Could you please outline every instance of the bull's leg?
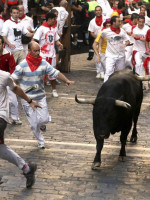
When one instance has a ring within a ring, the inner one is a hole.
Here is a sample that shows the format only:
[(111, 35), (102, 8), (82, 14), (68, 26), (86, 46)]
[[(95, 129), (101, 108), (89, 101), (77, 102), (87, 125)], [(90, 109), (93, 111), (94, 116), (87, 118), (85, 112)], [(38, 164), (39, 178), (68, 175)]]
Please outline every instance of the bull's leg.
[(135, 143), (136, 143), (137, 139), (137, 128), (136, 128), (139, 114), (140, 112), (139, 108), (137, 111), (136, 109), (136, 113), (135, 113), (133, 118), (134, 126), (132, 132), (131, 139), (130, 137), (130, 142)]
[(125, 132), (122, 131), (120, 136), (121, 148), (119, 156), (119, 160), (121, 161), (125, 161), (126, 156), (126, 152), (125, 148), (128, 134), (129, 133), (125, 131)]
[(97, 143), (96, 148), (96, 154), (91, 168), (93, 169), (91, 170), (95, 170), (100, 168), (101, 162), (101, 151), (103, 147), (104, 141), (104, 139), (100, 138), (96, 138)]

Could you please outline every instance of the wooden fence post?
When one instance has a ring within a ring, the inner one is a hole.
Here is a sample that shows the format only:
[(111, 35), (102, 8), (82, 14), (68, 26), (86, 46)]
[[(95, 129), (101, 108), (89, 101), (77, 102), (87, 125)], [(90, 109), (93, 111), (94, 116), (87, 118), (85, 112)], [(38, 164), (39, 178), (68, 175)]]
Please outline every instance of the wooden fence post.
[(69, 15), (68, 17), (66, 26), (64, 28), (63, 34), (61, 40), (62, 43), (65, 50), (63, 55), (61, 57), (61, 64), (59, 68), (60, 71), (68, 73), (70, 72), (70, 67), (71, 63), (70, 59), (71, 49), (71, 4), (72, 0), (69, 0), (68, 3), (67, 12), (68, 10)]

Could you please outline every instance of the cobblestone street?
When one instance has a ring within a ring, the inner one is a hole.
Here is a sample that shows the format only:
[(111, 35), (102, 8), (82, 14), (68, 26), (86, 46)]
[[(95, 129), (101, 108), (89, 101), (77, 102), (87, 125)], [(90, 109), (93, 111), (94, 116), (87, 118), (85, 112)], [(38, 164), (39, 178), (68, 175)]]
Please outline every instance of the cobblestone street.
[(74, 99), (75, 93), (82, 97), (88, 97), (96, 95), (102, 82), (95, 78), (96, 74), (94, 60), (90, 61), (86, 60), (88, 54), (71, 55), (71, 73), (65, 75), (76, 82), (75, 85), (67, 87), (62, 83), (56, 87), (60, 98), (53, 98), (51, 92), (50, 86), (46, 86), (46, 95), (50, 114), (52, 117), (52, 122), (47, 125), (47, 131), (43, 133), (46, 143), (46, 149), (42, 150), (37, 148), (37, 142), (29, 126), (24, 112), (20, 105), (20, 117), (23, 123), (22, 126), (16, 126), (8, 125), (5, 134), (5, 142), (23, 158), (27, 161), (37, 162), (38, 167), (36, 174), (36, 182), (32, 189), (25, 189), (25, 179), (18, 168), (4, 160), (0, 160), (0, 180), (4, 182), (0, 186), (0, 200), (57, 200), (61, 199), (66, 200), (146, 200), (150, 199), (150, 113), (150, 91), (146, 82), (147, 89), (144, 93), (144, 98), (138, 124), (138, 140), (137, 144), (133, 144), (127, 143), (127, 157), (125, 162), (119, 162), (118, 157), (120, 149), (120, 134), (111, 135), (106, 141), (102, 153), (102, 162), (100, 170), (96, 171), (91, 171), (91, 165), (93, 161), (95, 153), (95, 141), (92, 126), (92, 106), (77, 104)]

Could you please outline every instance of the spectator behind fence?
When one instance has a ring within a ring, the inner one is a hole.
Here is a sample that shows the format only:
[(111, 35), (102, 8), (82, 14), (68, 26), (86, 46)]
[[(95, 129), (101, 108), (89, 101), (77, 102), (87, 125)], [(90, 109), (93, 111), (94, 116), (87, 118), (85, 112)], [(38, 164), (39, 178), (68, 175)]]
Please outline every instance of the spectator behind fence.
[(68, 5), (68, 2), (66, 0), (62, 0), (59, 5), (61, 6), (59, 7), (55, 7), (52, 9), (56, 9), (58, 12), (58, 16), (57, 20), (58, 24), (58, 33), (60, 37), (63, 33), (63, 28), (67, 19), (69, 14), (66, 10)]
[(15, 59), (16, 64), (19, 64), (25, 57), (25, 53), (23, 47), (22, 40), (22, 34), (26, 35), (28, 37), (32, 37), (33, 35), (33, 33), (31, 33), (25, 28), (23, 24), (21, 24), (21, 20), (19, 18), (19, 8), (16, 6), (12, 7), (11, 8), (11, 12), (10, 10), (11, 17), (10, 19), (5, 22), (4, 22), (2, 31), (2, 35), (6, 44), (6, 49), (7, 49), (11, 52), (12, 52)]
[[(21, 21), (21, 23), (30, 33), (34, 33), (34, 30), (33, 19), (25, 14), (24, 6), (22, 5), (20, 5), (18, 6), (19, 10), (19, 18)], [(22, 40), (23, 46), (25, 53), (26, 56), (28, 52), (28, 44), (31, 40), (31, 38), (24, 35), (22, 35)]]

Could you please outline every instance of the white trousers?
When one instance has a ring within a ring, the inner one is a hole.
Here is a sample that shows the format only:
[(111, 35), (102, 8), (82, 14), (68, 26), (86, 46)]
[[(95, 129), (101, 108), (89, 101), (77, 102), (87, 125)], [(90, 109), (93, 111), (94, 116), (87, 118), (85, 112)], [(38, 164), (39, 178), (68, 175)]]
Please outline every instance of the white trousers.
[(16, 153), (6, 145), (4, 144), (0, 144), (0, 158), (8, 161), (8, 162), (12, 163), (18, 167), (20, 168), (18, 169), (22, 169), (25, 164), (25, 161)]
[(105, 54), (100, 54), (100, 63), (97, 63), (96, 61), (96, 68), (97, 74), (103, 74), (104, 76), (106, 65), (106, 59)]
[(133, 67), (132, 64), (132, 58), (133, 46), (127, 46), (125, 49), (125, 64), (126, 66), (130, 66)]
[(142, 59), (144, 55), (144, 53), (142, 52), (137, 52), (135, 55), (135, 63), (136, 61), (135, 69), (136, 73), (140, 75), (141, 76), (145, 75), (143, 73), (143, 59)]
[(35, 108), (37, 109), (34, 111), (33, 110), (30, 106), (25, 100), (21, 99), (22, 104), (23, 108), (24, 109), (29, 123), (32, 130), (33, 131), (34, 135), (38, 141), (39, 144), (44, 145), (45, 141), (44, 140), (43, 134), (42, 136), (40, 129), (41, 125), (48, 123), (50, 120), (51, 122), (51, 117), (49, 115), (46, 99), (46, 97), (45, 97), (42, 99), (37, 101), (42, 108), (43, 109), (39, 108)]
[(115, 58), (106, 57), (106, 70), (104, 78), (104, 82), (106, 82), (111, 74), (115, 72), (113, 71), (119, 71), (125, 68), (125, 57), (117, 58), (119, 57)]
[[(53, 57), (52, 59), (51, 66), (54, 68), (56, 68), (56, 57)], [(56, 78), (52, 77), (51, 77), (48, 75), (49, 80), (56, 80)]]
[(8, 86), (7, 87), (7, 88), (9, 99), (10, 114), (10, 115), (12, 119), (16, 121), (17, 120), (19, 120), (19, 116), (18, 105), (18, 101), (15, 93), (12, 92)]

